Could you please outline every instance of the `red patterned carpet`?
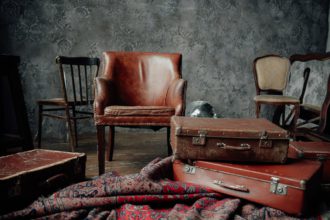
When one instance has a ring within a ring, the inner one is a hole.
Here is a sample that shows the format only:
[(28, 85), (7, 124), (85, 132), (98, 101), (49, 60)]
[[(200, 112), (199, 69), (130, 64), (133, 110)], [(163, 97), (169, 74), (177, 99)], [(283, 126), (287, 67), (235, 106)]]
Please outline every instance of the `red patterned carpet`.
[[(249, 203), (237, 198), (231, 198), (203, 187), (171, 180), (172, 166), (170, 157), (163, 159), (156, 159), (151, 162), (137, 174), (120, 176), (113, 172), (107, 173), (93, 180), (83, 182), (69, 186), (53, 194), (47, 198), (40, 198), (25, 209), (17, 211), (1, 216), (0, 219), (17, 219), (15, 218), (28, 219), (34, 218), (43, 219), (234, 219), (238, 220), (245, 219), (295, 219), (282, 212), (268, 207), (264, 207)], [(320, 215), (318, 217), (309, 219), (323, 219)]]

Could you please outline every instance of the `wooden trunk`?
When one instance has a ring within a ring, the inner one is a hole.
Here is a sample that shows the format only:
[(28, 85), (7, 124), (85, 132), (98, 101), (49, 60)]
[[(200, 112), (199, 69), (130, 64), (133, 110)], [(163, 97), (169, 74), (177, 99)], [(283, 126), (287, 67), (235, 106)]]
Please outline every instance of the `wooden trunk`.
[[(261, 165), (263, 164), (250, 165), (236, 164), (217, 162), (195, 161), (193, 165), (185, 164), (178, 160), (173, 162), (173, 171), (175, 180), (197, 184), (211, 188), (218, 192), (241, 198), (281, 210), (290, 214), (300, 215), (313, 209), (313, 205), (317, 204), (317, 200), (320, 182), (320, 170), (321, 164), (317, 161), (303, 160), (283, 165)], [(302, 170), (305, 172), (298, 172)]]
[(175, 158), (180, 159), (202, 160), (219, 161), (243, 161), (262, 162), (285, 163), (287, 156), (287, 152), (289, 141), (287, 131), (265, 119), (224, 119), (202, 118), (198, 118), (175, 116), (171, 118), (171, 144), (173, 152)]
[(0, 158), (0, 203), (3, 204), (1, 208), (1, 212), (7, 212), (13, 209), (17, 209), (27, 205), (39, 196), (48, 194), (72, 183), (80, 181), (85, 179), (85, 173), (86, 155), (83, 153), (76, 153), (56, 151), (37, 149), (39, 150), (32, 150), (1, 157)]

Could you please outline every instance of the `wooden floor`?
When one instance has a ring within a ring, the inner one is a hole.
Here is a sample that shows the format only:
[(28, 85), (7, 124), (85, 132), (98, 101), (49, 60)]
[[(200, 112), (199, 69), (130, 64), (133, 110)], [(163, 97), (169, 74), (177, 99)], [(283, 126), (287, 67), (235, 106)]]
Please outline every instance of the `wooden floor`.
[[(167, 156), (166, 131), (161, 130), (156, 132), (151, 131), (147, 132), (121, 131), (115, 133), (115, 144), (113, 160), (112, 162), (106, 161), (106, 172), (115, 171), (122, 175), (134, 173), (138, 172), (149, 162), (158, 157), (163, 158)], [(80, 147), (75, 151), (79, 152), (83, 152), (87, 154), (86, 175), (87, 178), (93, 177), (98, 175), (97, 147), (96, 134), (89, 135), (80, 135), (78, 143)], [(47, 149), (65, 151), (70, 151), (68, 144), (58, 140), (43, 139), (42, 142), (42, 149)]]

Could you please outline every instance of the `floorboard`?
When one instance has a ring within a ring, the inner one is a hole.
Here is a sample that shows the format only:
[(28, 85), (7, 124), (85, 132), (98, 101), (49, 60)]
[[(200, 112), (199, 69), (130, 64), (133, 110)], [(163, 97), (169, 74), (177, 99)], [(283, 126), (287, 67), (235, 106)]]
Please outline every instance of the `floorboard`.
[[(139, 172), (144, 166), (157, 157), (163, 158), (167, 156), (166, 133), (161, 130), (156, 132), (151, 131), (149, 132), (142, 132), (128, 131), (116, 132), (115, 137), (115, 146), (114, 150), (113, 161), (106, 161), (105, 166), (106, 172), (115, 171), (122, 175)], [(87, 154), (86, 173), (87, 178), (93, 177), (98, 175), (98, 165), (96, 148), (97, 150), (96, 134), (89, 134), (87, 135), (81, 135), (79, 139), (77, 152), (83, 152)], [(65, 151), (70, 151), (68, 143), (58, 140), (46, 139), (42, 141), (42, 149), (47, 149)]]

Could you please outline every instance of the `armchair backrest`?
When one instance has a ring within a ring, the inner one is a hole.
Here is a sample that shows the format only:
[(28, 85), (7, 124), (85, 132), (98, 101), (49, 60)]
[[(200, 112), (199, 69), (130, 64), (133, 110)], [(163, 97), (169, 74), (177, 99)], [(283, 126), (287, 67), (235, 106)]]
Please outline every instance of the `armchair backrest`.
[(263, 90), (268, 91), (266, 90), (281, 92), (285, 89), (287, 83), (290, 66), (290, 59), (276, 55), (266, 55), (268, 56), (259, 57), (254, 60), (254, 69), (257, 91), (258, 93)]
[(114, 100), (116, 104), (121, 105), (137, 106), (156, 105), (160, 106), (165, 105), (165, 101), (168, 89), (172, 81), (182, 77), (181, 72), (182, 54), (168, 53), (140, 52), (115, 52), (109, 51), (104, 53), (105, 63), (103, 77), (110, 79), (114, 90), (116, 100)]

